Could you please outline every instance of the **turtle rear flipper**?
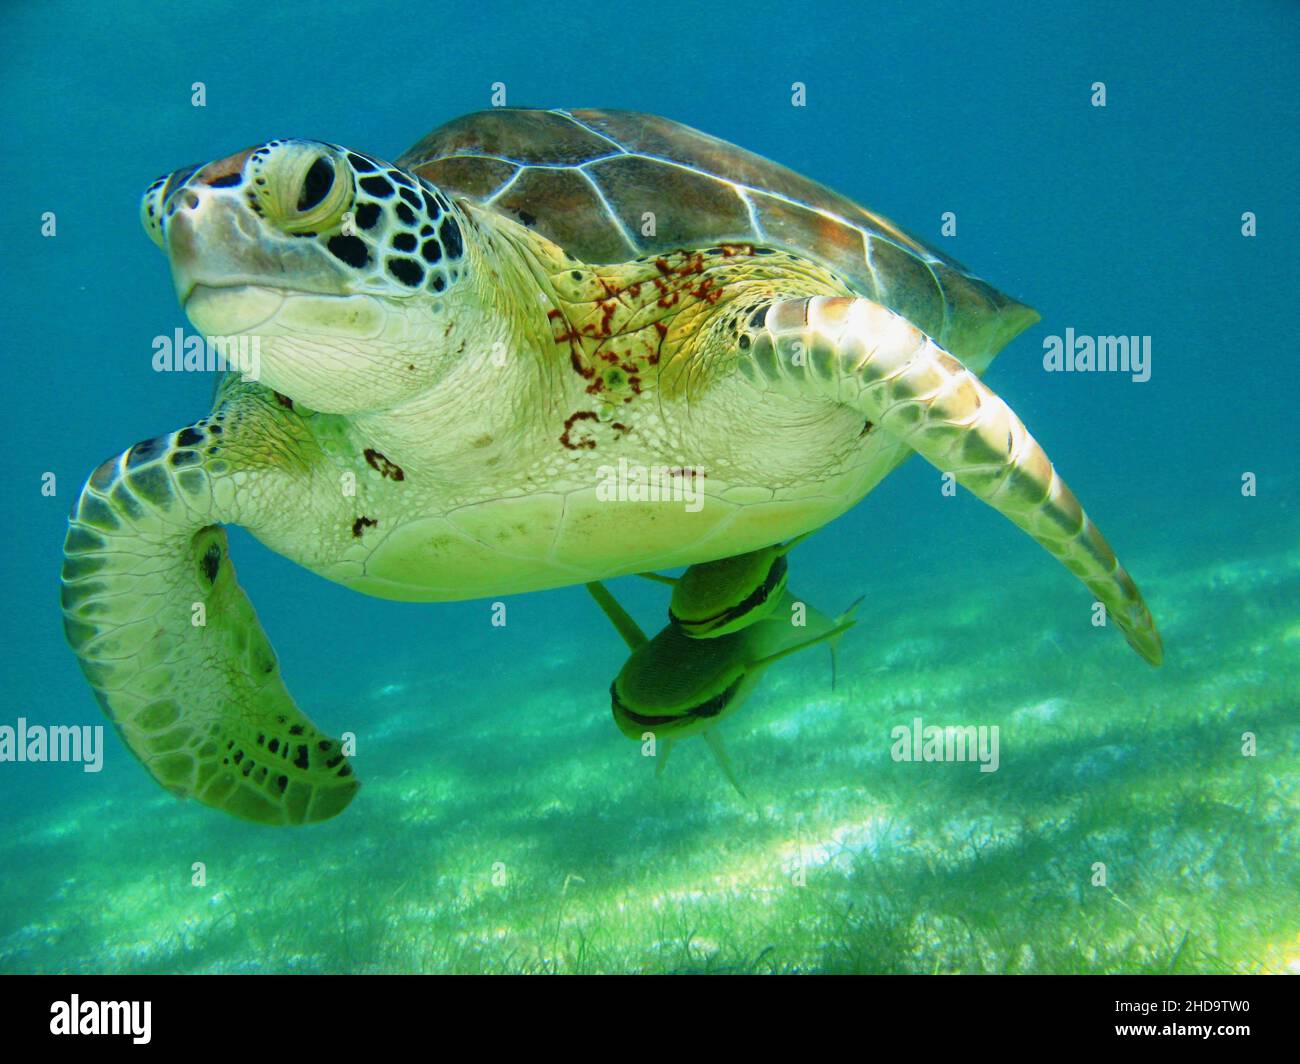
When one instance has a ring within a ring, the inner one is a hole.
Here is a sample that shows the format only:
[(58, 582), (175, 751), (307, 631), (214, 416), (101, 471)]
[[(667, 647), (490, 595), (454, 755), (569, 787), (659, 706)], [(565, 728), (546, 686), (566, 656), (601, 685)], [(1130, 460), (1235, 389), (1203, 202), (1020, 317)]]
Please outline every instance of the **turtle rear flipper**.
[(1079, 578), (1113, 617), (1131, 646), (1153, 666), (1162, 662), (1161, 642), (1150, 613), (1135, 584), (1041, 448), (1009, 406), (954, 357), (900, 315), (866, 298), (820, 296), (776, 301), (754, 316), (738, 336), (739, 371), (756, 386), (797, 395), (823, 395), (857, 410), (1019, 526)]
[(296, 824), (326, 819), (343, 810), (360, 786), (337, 741), (322, 734), (296, 706), (281, 680), (276, 656), (235, 576), (214, 498), (213, 483), (198, 447), (205, 435), (201, 425), (139, 444), (101, 466), (89, 479), (71, 516), (62, 569), (62, 599), (66, 634), (100, 703), (127, 745), (163, 787), (245, 819), (272, 824)]

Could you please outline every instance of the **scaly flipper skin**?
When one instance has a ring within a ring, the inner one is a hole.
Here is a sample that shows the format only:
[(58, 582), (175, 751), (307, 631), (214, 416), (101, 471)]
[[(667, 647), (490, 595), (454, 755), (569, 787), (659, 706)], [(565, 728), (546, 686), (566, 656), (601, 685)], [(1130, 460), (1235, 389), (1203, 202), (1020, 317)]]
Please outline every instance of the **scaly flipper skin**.
[[(265, 445), (266, 399), (251, 393), (228, 399), (210, 417), (176, 433), (143, 442), (101, 465), (88, 481), (71, 516), (61, 577), (66, 634), (105, 712), (132, 751), (163, 787), (245, 819), (277, 826), (325, 820), (345, 808), (360, 786), (337, 741), (322, 734), (295, 705), (281, 679), (276, 657), (235, 575), (220, 522), (235, 517), (227, 511), (236, 489), (223, 453)], [(240, 474), (240, 492), (253, 491), (248, 469)]]
[(736, 340), (739, 372), (758, 388), (796, 395), (820, 394), (857, 410), (890, 435), (899, 440), (1019, 526), (1080, 579), (1104, 606), (1135, 650), (1154, 666), (1162, 661), (1161, 642), (1150, 613), (1135, 584), (1041, 448), (1012, 410), (965, 366), (901, 316), (865, 298), (819, 296), (778, 301), (752, 316)]

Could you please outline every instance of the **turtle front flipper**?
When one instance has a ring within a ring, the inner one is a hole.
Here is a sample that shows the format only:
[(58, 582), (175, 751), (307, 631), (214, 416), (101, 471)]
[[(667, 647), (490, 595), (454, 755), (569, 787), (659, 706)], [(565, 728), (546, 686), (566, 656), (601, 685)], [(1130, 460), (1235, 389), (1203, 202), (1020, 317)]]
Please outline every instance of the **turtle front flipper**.
[(737, 336), (738, 370), (756, 386), (793, 395), (819, 394), (855, 409), (1015, 523), (1073, 572), (1105, 606), (1132, 647), (1153, 665), (1162, 661), (1161, 641), (1140, 592), (1043, 451), (1011, 408), (960, 362), (903, 317), (866, 298), (816, 296), (774, 302), (752, 315)]
[(234, 573), (217, 499), (229, 496), (212, 472), (225, 466), (207, 456), (222, 427), (218, 419), (138, 444), (100, 466), (85, 485), (69, 523), (62, 572), (62, 598), (66, 634), (100, 703), (128, 746), (163, 787), (239, 817), (268, 824), (298, 824), (326, 819), (343, 810), (360, 786), (336, 741), (322, 734), (297, 707), (282, 682), (276, 657)]

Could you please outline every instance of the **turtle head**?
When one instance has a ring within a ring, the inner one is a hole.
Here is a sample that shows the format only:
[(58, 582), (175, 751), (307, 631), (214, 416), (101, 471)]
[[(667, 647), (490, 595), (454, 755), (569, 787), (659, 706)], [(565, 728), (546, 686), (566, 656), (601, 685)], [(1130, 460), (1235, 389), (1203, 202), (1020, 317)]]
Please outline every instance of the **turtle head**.
[(423, 391), (446, 369), (447, 324), (467, 298), (464, 215), (445, 195), (419, 177), (361, 153), (311, 140), (273, 140), (206, 165), (183, 168), (152, 183), (143, 196), (140, 215), (147, 232), (168, 256), (178, 298), (195, 327), (208, 336), (255, 336), (259, 380), (316, 411), (343, 413), (386, 408)]

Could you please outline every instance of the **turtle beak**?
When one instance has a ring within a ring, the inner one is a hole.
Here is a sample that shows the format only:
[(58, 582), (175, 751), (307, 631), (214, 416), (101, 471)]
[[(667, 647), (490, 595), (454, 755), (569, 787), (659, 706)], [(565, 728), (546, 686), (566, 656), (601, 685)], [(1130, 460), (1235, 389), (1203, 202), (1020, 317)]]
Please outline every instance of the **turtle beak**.
[(167, 209), (170, 198), (187, 184), (216, 188), (235, 187), (243, 183), (244, 165), (254, 149), (250, 148), (212, 163), (188, 166), (158, 178), (149, 185), (141, 199), (140, 213), (142, 225), (156, 245), (166, 251)]
[(195, 165), (158, 178), (150, 184), (141, 198), (140, 209), (141, 222), (151, 240), (161, 249), (166, 250), (165, 238), (165, 211), (166, 201), (173, 191), (198, 169)]
[(187, 303), (196, 285), (223, 287), (247, 281), (250, 276), (260, 276), (277, 272), (278, 266), (269, 255), (259, 255), (258, 233), (246, 231), (244, 220), (247, 211), (238, 200), (209, 195), (188, 186), (184, 186), (175, 192), (167, 204), (163, 246), (169, 257), (176, 295), (182, 305)]
[(176, 296), (192, 323), (204, 333), (237, 334), (254, 329), (272, 317), (283, 306), (284, 292), (266, 284), (266, 280), (284, 273), (285, 267), (277, 253), (260, 239), (257, 220), (237, 195), (222, 194), (220, 190), (192, 182), (176, 189), (166, 203), (163, 246), (168, 256)]
[(162, 199), (161, 192), (167, 181), (167, 177), (160, 177), (151, 184), (141, 198), (140, 211), (141, 222), (150, 238), (160, 249), (164, 247), (162, 221)]
[[(333, 224), (333, 215), (351, 202), (352, 180), (327, 182), (322, 201), (297, 210), (305, 191), (305, 173), (332, 149), (314, 142), (285, 141), (243, 150), (208, 164), (179, 170), (151, 184), (142, 198), (141, 218), (150, 235), (169, 257), (177, 299), (188, 308), (196, 289), (224, 290), (254, 287), (331, 295), (348, 295), (342, 265), (323, 251), (315, 239), (316, 233), (307, 229), (308, 224)], [(332, 177), (335, 171), (326, 164), (325, 171)], [(293, 217), (280, 217), (287, 209)]]

